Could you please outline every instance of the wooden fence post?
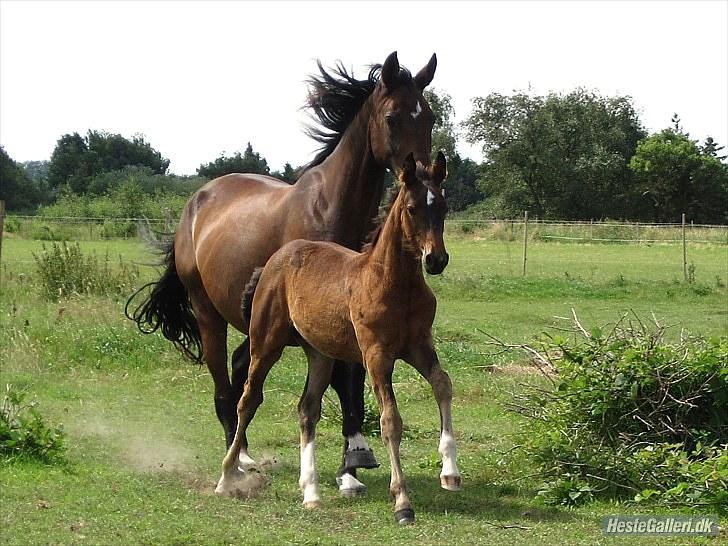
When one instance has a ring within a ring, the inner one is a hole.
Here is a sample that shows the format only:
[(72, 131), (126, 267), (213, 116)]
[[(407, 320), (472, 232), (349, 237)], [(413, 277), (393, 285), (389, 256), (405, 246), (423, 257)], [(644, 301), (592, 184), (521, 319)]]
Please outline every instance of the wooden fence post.
[(0, 277), (2, 273), (1, 251), (2, 249), (3, 230), (4, 228), (5, 210), (5, 201), (0, 199)]
[(528, 225), (528, 211), (524, 211), (524, 235), (523, 258), (523, 270), (522, 274), (525, 278), (526, 275), (527, 253)]
[(682, 213), (682, 231), (683, 253), (683, 259), (684, 279), (686, 282), (689, 280), (688, 277), (686, 247), (686, 217), (685, 213)]

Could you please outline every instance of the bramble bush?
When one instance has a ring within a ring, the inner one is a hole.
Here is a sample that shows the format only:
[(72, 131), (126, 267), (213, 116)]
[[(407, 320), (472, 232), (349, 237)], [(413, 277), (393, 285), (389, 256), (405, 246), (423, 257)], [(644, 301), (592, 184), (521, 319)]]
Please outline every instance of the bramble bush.
[(34, 402), (26, 403), (24, 394), (8, 384), (0, 406), (0, 457), (7, 461), (18, 458), (27, 458), (49, 463), (61, 461), (64, 448), (64, 435), (62, 426), (54, 427), (48, 426), (36, 408)]
[(139, 271), (137, 267), (120, 260), (117, 267), (113, 266), (107, 253), (101, 261), (94, 254), (86, 255), (82, 252), (78, 243), (72, 244), (65, 242), (59, 243), (53, 242), (50, 248), (44, 246), (39, 254), (32, 253), (36, 263), (42, 295), (50, 300), (77, 295), (122, 295), (130, 292), (139, 278)]
[(512, 409), (532, 419), (532, 426), (524, 437), (525, 454), (535, 461), (547, 481), (538, 494), (549, 504), (573, 505), (595, 497), (630, 498), (637, 502), (649, 501), (671, 506), (709, 507), (725, 514), (728, 510), (728, 338), (681, 337), (679, 342), (667, 343), (664, 338), (665, 328), (658, 324), (649, 328), (637, 318), (628, 321), (625, 316), (608, 333), (597, 329), (587, 332), (574, 316), (575, 330), (582, 338), (544, 335), (538, 348), (527, 348), (552, 382), (551, 389), (532, 385), (512, 405)]

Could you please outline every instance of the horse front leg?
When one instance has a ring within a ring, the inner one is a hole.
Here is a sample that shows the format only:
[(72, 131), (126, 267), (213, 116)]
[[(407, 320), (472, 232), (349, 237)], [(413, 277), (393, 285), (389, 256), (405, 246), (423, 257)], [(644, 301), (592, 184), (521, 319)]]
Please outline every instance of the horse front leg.
[(421, 344), (413, 348), (411, 356), (406, 359), (431, 385), (440, 412), (441, 432), (438, 450), (442, 458), (442, 469), (440, 475), (441, 488), (457, 492), (461, 487), (461, 476), (456, 463), (457, 452), (455, 438), (452, 423), (452, 383), (447, 373), (442, 369), (431, 339), (427, 339)]
[(365, 371), (363, 367), (357, 363), (349, 363), (337, 360), (331, 376), (331, 385), (339, 397), (342, 413), (342, 433), (344, 441), (341, 466), (337, 472), (336, 480), (341, 495), (347, 497), (362, 496), (366, 494), (366, 486), (357, 479), (357, 468), (376, 469), (379, 465), (373, 452), (367, 443), (362, 433), (362, 424), (364, 420), (364, 393)]
[(394, 500), (394, 517), (398, 524), (409, 524), (415, 522), (415, 514), (408, 495), (406, 483), (400, 460), (400, 448), (403, 426), (402, 420), (398, 410), (392, 384), (392, 375), (394, 364), (394, 359), (388, 357), (377, 351), (369, 351), (366, 359), (367, 367), (379, 405), (381, 414), (380, 422), (382, 438), (388, 450), (391, 465), (390, 494)]

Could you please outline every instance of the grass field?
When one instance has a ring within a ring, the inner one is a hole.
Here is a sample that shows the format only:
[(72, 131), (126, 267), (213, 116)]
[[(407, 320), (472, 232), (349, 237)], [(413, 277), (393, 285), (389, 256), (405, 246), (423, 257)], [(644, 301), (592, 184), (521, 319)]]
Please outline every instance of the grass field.
[[(401, 455), (417, 516), (417, 525), (401, 529), (394, 523), (387, 493), (389, 473), (385, 450), (377, 438), (369, 439), (384, 466), (361, 474), (370, 491), (366, 499), (339, 499), (333, 479), (340, 455), (339, 412), (332, 396), (327, 396), (316, 445), (325, 508), (313, 512), (302, 509), (298, 487), (298, 431), (296, 405), (303, 383), (305, 366), (299, 350), (289, 349), (272, 372), (266, 386), (266, 400), (249, 432), (253, 456), (270, 455), (278, 460), (270, 471), (272, 483), (258, 498), (241, 501), (212, 495), (224, 452), (223, 437), (212, 406), (212, 383), (205, 369), (190, 365), (161, 336), (141, 336), (130, 321), (123, 319), (123, 298), (78, 297), (56, 302), (43, 301), (37, 293), (32, 252), (41, 249), (41, 242), (9, 238), (3, 240), (0, 306), (0, 383), (25, 389), (51, 423), (63, 422), (67, 436), (66, 464), (51, 466), (19, 461), (3, 464), (1, 476), (0, 537), (1, 544), (329, 544), (379, 543), (416, 544), (613, 544), (601, 534), (600, 520), (605, 514), (656, 513), (655, 508), (599, 502), (575, 509), (546, 507), (533, 499), (540, 480), (515, 448), (528, 423), (503, 408), (513, 392), (540, 378), (519, 365), (524, 357), (514, 353), (494, 355), (482, 331), (512, 342), (528, 341), (575, 310), (586, 325), (604, 325), (630, 310), (649, 320), (652, 313), (678, 336), (680, 328), (706, 335), (728, 334), (728, 248), (719, 245), (691, 246), (687, 260), (694, 265), (694, 284), (682, 283), (682, 248), (676, 245), (620, 246), (535, 243), (529, 247), (528, 277), (521, 278), (521, 243), (486, 241), (462, 235), (448, 239), (451, 263), (443, 277), (429, 279), (439, 298), (435, 330), (440, 356), (455, 385), (454, 420), (464, 481), (460, 494), (439, 490), (437, 456), (438, 420), (429, 387), (404, 365), (397, 367), (395, 388), (406, 429)], [(82, 242), (82, 249), (144, 265), (154, 259), (137, 241)], [(662, 539), (667, 544), (714, 543), (707, 539)], [(143, 280), (155, 277), (154, 269), (140, 264)], [(630, 538), (629, 543), (654, 544), (654, 537)], [(241, 337), (231, 334), (231, 348)]]

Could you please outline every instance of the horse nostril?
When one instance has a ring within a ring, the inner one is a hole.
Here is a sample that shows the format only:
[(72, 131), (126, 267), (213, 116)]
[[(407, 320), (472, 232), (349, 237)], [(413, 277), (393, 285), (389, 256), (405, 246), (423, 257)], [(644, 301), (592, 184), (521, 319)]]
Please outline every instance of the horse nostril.
[(436, 258), (433, 253), (432, 255), (431, 253), (425, 256), (425, 263), (428, 268), (432, 268), (435, 264), (436, 262)]
[(442, 267), (443, 269), (448, 265), (449, 261), (449, 254), (447, 253), (445, 253), (442, 259)]

